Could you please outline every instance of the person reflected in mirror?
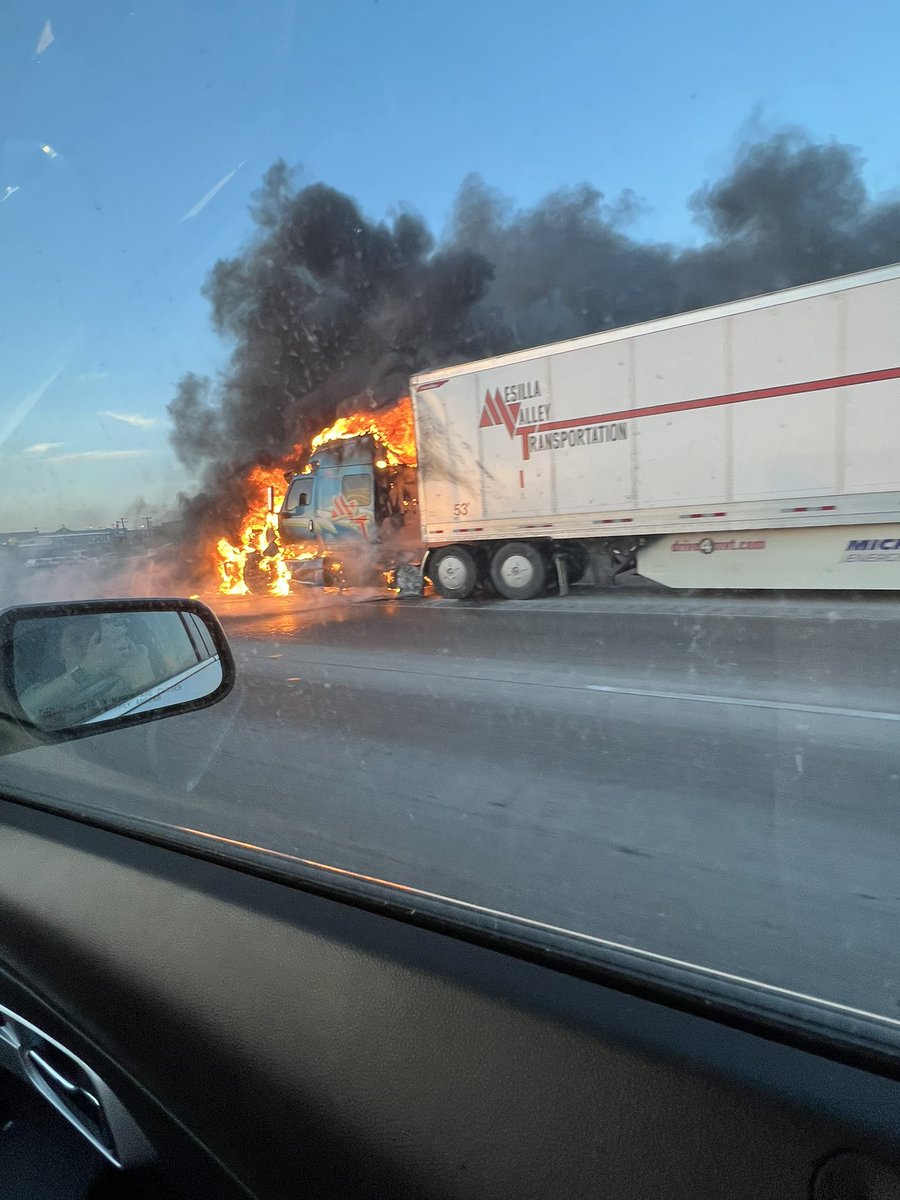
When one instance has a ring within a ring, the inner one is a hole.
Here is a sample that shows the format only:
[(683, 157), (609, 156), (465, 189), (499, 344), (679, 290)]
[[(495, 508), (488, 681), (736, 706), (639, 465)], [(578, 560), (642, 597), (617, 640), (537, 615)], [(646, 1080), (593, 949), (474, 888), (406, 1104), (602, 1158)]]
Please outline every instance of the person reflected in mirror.
[(81, 721), (151, 686), (158, 676), (151, 661), (149, 646), (130, 637), (127, 619), (74, 616), (63, 622), (59, 633), (57, 663), (64, 667), (50, 678), (27, 687), (18, 697), (22, 707), (32, 721), (47, 728), (56, 728)]
[(132, 614), (111, 614), (100, 618), (102, 634), (119, 652), (115, 678), (132, 695), (178, 671), (177, 664), (173, 667), (162, 653), (144, 617)]

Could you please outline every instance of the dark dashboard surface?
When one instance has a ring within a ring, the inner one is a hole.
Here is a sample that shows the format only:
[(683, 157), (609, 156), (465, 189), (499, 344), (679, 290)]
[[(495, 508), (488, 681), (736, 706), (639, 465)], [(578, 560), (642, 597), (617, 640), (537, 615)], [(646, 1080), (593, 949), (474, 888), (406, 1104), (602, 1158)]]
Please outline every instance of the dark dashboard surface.
[(193, 1196), (475, 1197), (784, 1197), (900, 1195), (893, 1169), (900, 1161), (900, 1083), (851, 1066), (469, 942), (169, 849), (2, 799), (0, 806), (0, 1001), (89, 1063), (120, 1100), (154, 1148), (156, 1177)]

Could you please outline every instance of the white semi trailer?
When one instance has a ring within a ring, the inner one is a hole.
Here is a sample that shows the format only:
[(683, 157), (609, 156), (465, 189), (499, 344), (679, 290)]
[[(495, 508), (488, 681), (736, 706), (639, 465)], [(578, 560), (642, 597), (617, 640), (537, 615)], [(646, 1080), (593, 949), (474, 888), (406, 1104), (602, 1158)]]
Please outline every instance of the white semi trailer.
[[(418, 467), (404, 476), (403, 556), (417, 558), (441, 595), (463, 599), (489, 580), (507, 598), (539, 596), (552, 581), (578, 577), (594, 549), (660, 583), (679, 588), (800, 589), (900, 589), (900, 266), (893, 266), (415, 376), (411, 379)], [(314, 531), (316, 471), (358, 474), (367, 457), (372, 459), (373, 497), (378, 491), (378, 450), (350, 455), (346, 443), (332, 465), (324, 447), (312, 472), (295, 479), (281, 513), (282, 533)], [(369, 527), (359, 518), (347, 524), (352, 536), (380, 546), (387, 566), (393, 537), (378, 522), (376, 504)]]

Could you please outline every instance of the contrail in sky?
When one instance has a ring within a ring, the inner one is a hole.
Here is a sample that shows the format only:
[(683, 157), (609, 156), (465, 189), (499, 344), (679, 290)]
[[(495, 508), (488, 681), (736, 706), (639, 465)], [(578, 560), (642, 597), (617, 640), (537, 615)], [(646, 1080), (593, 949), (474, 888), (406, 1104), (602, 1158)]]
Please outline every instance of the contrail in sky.
[(40, 400), (62, 372), (63, 368), (62, 366), (24, 397), (10, 414), (0, 428), (0, 446), (4, 445), (11, 435)]
[(55, 40), (49, 18), (44, 24), (35, 49), (35, 53), (39, 55), (43, 53)]
[(239, 164), (215, 184), (181, 219), (182, 222), (192, 218), (196, 216), (234, 176), (241, 167), (245, 164), (246, 160), (242, 160)]

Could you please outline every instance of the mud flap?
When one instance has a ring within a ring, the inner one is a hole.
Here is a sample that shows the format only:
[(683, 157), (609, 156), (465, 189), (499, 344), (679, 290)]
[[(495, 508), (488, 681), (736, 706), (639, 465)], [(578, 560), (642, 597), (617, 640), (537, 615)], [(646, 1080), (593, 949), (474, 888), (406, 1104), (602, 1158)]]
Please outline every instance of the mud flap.
[(553, 557), (558, 581), (559, 595), (562, 596), (568, 595), (569, 591), (569, 580), (568, 561), (565, 555), (557, 552)]

